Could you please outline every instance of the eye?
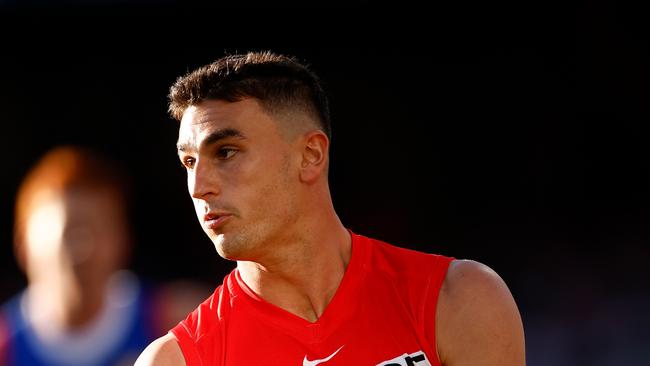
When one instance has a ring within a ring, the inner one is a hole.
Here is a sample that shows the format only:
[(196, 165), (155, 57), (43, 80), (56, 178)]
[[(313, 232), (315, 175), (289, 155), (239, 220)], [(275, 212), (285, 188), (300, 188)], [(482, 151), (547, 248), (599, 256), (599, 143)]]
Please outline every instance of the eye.
[(223, 160), (227, 160), (233, 157), (238, 151), (237, 149), (229, 147), (223, 147), (218, 149), (216, 154), (219, 159)]
[(181, 162), (184, 167), (188, 169), (192, 169), (194, 166), (196, 160), (192, 157), (186, 156), (188, 157), (183, 157), (181, 158)]

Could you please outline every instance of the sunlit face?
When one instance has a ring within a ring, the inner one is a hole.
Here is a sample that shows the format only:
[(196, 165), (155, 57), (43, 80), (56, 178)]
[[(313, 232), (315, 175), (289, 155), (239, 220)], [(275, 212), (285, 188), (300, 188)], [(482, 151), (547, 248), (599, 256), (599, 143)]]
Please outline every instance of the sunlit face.
[(188, 189), (193, 200), (197, 216), (204, 230), (214, 243), (219, 254), (225, 258), (235, 260), (255, 260), (261, 258), (286, 237), (297, 220), (295, 186), (298, 182), (295, 160), (296, 148), (281, 135), (279, 123), (263, 110), (255, 99), (248, 98), (234, 103), (222, 101), (206, 101), (191, 107), (184, 114), (179, 127), (178, 151), (180, 160), (187, 170)]
[(117, 201), (114, 195), (105, 190), (95, 191), (85, 189), (69, 191), (65, 193), (49, 192), (42, 192), (27, 217), (24, 246), (27, 274), (32, 282), (40, 282), (68, 284), (75, 280), (79, 285), (100, 286), (121, 264), (123, 251), (128, 239), (123, 207)]

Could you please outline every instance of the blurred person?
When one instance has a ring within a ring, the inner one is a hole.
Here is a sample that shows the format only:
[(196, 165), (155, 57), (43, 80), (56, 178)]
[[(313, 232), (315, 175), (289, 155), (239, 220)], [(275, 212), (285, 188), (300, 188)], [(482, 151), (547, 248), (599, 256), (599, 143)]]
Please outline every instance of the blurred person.
[[(85, 365), (131, 365), (145, 346), (185, 316), (178, 316), (180, 309), (187, 313), (200, 302), (192, 288), (182, 297), (176, 296), (176, 290), (162, 286), (157, 287), (139, 280), (132, 272), (125, 270), (132, 243), (128, 216), (129, 186), (126, 174), (115, 162), (96, 152), (83, 147), (63, 146), (51, 150), (42, 157), (27, 175), (19, 188), (16, 203), (14, 246), (17, 262), (26, 275), (28, 283), (27, 289), (5, 303), (0, 314), (0, 365)], [(195, 301), (191, 307), (182, 302), (190, 297)]]
[(213, 242), (219, 255), (238, 264), (211, 296), (169, 332), (149, 345), (135, 365), (374, 365), (524, 366), (524, 335), (520, 314), (508, 287), (495, 271), (478, 262), (405, 249), (352, 232), (340, 221), (333, 206), (328, 183), (329, 152), (331, 136), (327, 98), (317, 76), (295, 58), (266, 51), (226, 56), (180, 77), (170, 89), (170, 114), (180, 122), (177, 146), (180, 163), (186, 168), (188, 189), (203, 230)]

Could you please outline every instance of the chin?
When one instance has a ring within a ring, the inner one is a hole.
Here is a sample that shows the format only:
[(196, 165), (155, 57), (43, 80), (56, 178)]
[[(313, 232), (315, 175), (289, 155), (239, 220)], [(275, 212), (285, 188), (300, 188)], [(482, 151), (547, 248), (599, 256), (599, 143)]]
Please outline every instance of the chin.
[(233, 250), (233, 248), (227, 248), (220, 246), (216, 246), (216, 249), (220, 257), (221, 257), (227, 260), (234, 261), (239, 261), (246, 260), (244, 256), (237, 250)]
[(219, 234), (211, 237), (213, 243), (218, 254), (223, 258), (229, 260), (239, 260), (241, 256), (240, 249), (236, 242), (231, 237), (229, 241), (224, 234)]
[(236, 261), (254, 261), (261, 256), (260, 249), (264, 249), (260, 244), (260, 236), (258, 232), (246, 230), (231, 229), (225, 232), (212, 232), (210, 238), (214, 245), (219, 255), (224, 259)]
[(223, 257), (224, 252), (224, 245), (225, 239), (223, 234), (218, 234), (214, 235), (209, 235), (210, 239), (215, 247), (219, 255)]

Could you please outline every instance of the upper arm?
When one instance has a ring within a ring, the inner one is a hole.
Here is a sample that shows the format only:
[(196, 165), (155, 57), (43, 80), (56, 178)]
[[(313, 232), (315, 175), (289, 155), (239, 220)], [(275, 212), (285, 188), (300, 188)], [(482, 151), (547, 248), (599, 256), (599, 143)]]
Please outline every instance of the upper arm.
[(522, 322), (517, 306), (509, 289), (500, 276), (490, 268), (478, 262), (465, 260), (455, 260), (451, 264), (440, 292), (436, 318), (436, 334), (438, 353), (443, 364), (447, 366), (467, 366), (471, 365), (500, 366), (525, 366), (524, 335)]
[(136, 361), (135, 366), (147, 366), (151, 365), (160, 366), (187, 366), (181, 350), (175, 338), (172, 334), (166, 334), (153, 342), (143, 351)]

